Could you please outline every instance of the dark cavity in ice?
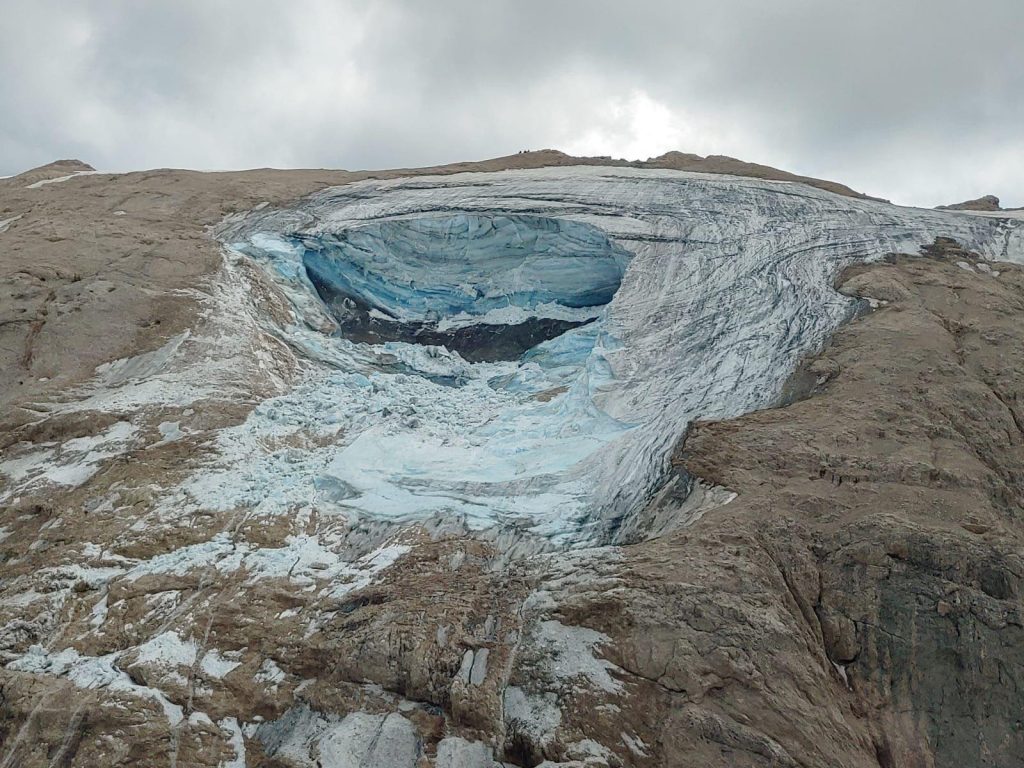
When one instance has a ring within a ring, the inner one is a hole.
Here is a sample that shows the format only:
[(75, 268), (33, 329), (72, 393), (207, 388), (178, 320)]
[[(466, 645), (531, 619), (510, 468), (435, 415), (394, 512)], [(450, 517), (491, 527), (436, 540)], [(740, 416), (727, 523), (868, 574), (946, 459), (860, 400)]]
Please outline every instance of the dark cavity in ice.
[(339, 323), (340, 335), (355, 341), (373, 344), (396, 341), (448, 347), (471, 362), (518, 359), (526, 350), (595, 319), (618, 290), (630, 254), (593, 226), (579, 222), (534, 216), (458, 214), (452, 216), (381, 221), (325, 236), (295, 238), (304, 248), (303, 262), (309, 278), (326, 307)]

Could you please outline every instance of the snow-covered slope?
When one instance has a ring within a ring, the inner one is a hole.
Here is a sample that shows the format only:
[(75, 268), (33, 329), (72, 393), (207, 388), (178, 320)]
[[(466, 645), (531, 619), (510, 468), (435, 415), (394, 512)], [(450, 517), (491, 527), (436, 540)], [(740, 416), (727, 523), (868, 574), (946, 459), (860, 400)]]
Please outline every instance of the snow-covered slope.
[[(624, 517), (640, 508), (663, 480), (669, 452), (691, 420), (731, 417), (772, 403), (800, 355), (819, 346), (855, 308), (831, 287), (832, 276), (846, 263), (916, 250), (939, 235), (953, 237), (990, 259), (1024, 260), (1024, 237), (1016, 222), (909, 208), (843, 197), (795, 184), (665, 171), (577, 167), (364, 182), (323, 191), (292, 209), (258, 211), (225, 223), (218, 235), (228, 246), (257, 260), (292, 299), (297, 319), (279, 332), (312, 362), (295, 390), (260, 406), (246, 423), (223, 437), (224, 468), (190, 484), (197, 503), (252, 504), (278, 508), (313, 500), (379, 520), (462, 520), (472, 528), (515, 527), (563, 544), (612, 540)], [(564, 320), (567, 330), (512, 359), (472, 363), (447, 349), (408, 342), (437, 342), (443, 332), (473, 326), (476, 341), (543, 318)], [(323, 449), (298, 455), (264, 452), (255, 463), (236, 463), (283, 423), (334, 436)], [(354, 316), (360, 317), (358, 337), (345, 324)], [(365, 335), (375, 323), (391, 334)]]

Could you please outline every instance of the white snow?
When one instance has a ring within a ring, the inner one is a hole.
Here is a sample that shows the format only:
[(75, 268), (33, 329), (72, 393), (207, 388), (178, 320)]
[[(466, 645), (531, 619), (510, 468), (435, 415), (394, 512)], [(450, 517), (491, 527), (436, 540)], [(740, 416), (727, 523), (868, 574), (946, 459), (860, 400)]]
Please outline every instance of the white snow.
[(0, 221), (0, 233), (6, 232), (10, 225), (16, 221), (22, 218), (22, 214), (17, 215)]
[(297, 583), (310, 585), (325, 581), (324, 594), (335, 598), (370, 584), (378, 573), (389, 567), (410, 549), (407, 545), (392, 544), (381, 547), (354, 561), (350, 561), (330, 542), (317, 536), (299, 535), (286, 537), (285, 547), (256, 547), (244, 541), (236, 541), (225, 531), (208, 541), (180, 548), (139, 563), (125, 574), (126, 579), (133, 580), (152, 575), (168, 575), (181, 576), (195, 569), (213, 567), (223, 574), (243, 570), (248, 573), (250, 582), (270, 578), (288, 578)]
[(219, 768), (246, 768), (247, 764), (246, 757), (246, 752), (243, 733), (236, 718), (232, 717), (228, 717), (218, 721), (218, 726), (229, 735), (229, 743), (232, 747), (234, 751), (234, 758), (220, 763)]
[(193, 711), (188, 718), (188, 723), (193, 726), (213, 726), (214, 724), (211, 718), (206, 713), (199, 711)]
[(43, 450), (32, 450), (10, 459), (0, 462), (0, 474), (4, 474), (12, 481), (11, 488), (0, 496), (0, 502), (25, 489), (44, 482), (61, 486), (75, 487), (83, 483), (99, 471), (103, 461), (122, 454), (126, 450), (137, 430), (131, 423), (120, 420), (96, 435), (71, 439), (56, 445), (51, 444)]
[(108, 596), (104, 595), (93, 607), (89, 624), (95, 629), (99, 629), (105, 623), (108, 613)]
[(206, 652), (202, 658), (200, 668), (204, 674), (208, 677), (216, 679), (221, 679), (240, 665), (240, 662), (231, 660), (226, 658), (215, 649), (211, 649)]
[(78, 582), (83, 582), (92, 590), (106, 585), (113, 579), (125, 573), (126, 568), (121, 566), (91, 566), (71, 563), (42, 569), (39, 573), (57, 581), (63, 581), (71, 585)]
[(161, 436), (160, 440), (147, 447), (153, 448), (183, 439), (187, 435), (180, 427), (180, 422), (176, 421), (172, 422), (166, 421), (158, 424), (158, 430)]
[(197, 654), (197, 645), (194, 640), (183, 640), (175, 631), (167, 631), (151, 639), (136, 648), (137, 655), (136, 664), (145, 664), (159, 667), (167, 672), (171, 679), (181, 685), (186, 685), (187, 677), (181, 670), (191, 670), (195, 663)]
[(159, 348), (142, 354), (102, 364), (95, 369), (103, 386), (116, 387), (134, 380), (148, 378), (162, 372), (190, 335), (190, 331), (186, 330), (172, 337)]
[(615, 665), (595, 654), (596, 646), (608, 642), (607, 636), (588, 628), (564, 625), (556, 620), (547, 620), (540, 623), (537, 631), (536, 644), (546, 650), (547, 661), (550, 665), (552, 675), (559, 680), (576, 680), (583, 677), (590, 685), (610, 693), (621, 691), (622, 684), (610, 675), (608, 671), (618, 669)]
[(273, 659), (267, 658), (263, 662), (254, 677), (255, 681), (263, 684), (272, 690), (276, 690), (281, 682), (285, 679), (286, 675), (280, 668)]
[(503, 713), (506, 724), (514, 725), (515, 729), (529, 735), (533, 741), (543, 743), (551, 738), (561, 722), (561, 711), (557, 703), (557, 698), (553, 692), (531, 694), (518, 686), (510, 685), (505, 688), (503, 695)]
[(950, 213), (991, 218), (996, 219), (1019, 220), (1024, 220), (1024, 209), (1011, 209), (1013, 210), (993, 211), (951, 211)]
[(33, 183), (26, 186), (27, 189), (36, 189), (49, 184), (62, 183), (79, 176), (93, 175), (107, 173), (102, 171), (90, 170), (92, 171), (78, 171), (64, 176), (41, 180)]
[(646, 752), (647, 746), (640, 737), (622, 732), (621, 737), (622, 741), (633, 754), (639, 757), (647, 757), (648, 753)]

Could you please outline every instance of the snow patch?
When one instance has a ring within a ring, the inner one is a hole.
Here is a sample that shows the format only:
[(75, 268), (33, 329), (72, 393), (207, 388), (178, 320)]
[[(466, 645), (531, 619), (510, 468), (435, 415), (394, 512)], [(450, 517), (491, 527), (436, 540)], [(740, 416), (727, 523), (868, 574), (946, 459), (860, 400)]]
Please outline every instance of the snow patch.
[(120, 653), (114, 653), (99, 657), (82, 656), (71, 647), (53, 655), (40, 645), (34, 645), (21, 657), (7, 664), (9, 670), (67, 678), (77, 686), (84, 689), (102, 689), (156, 701), (161, 707), (171, 726), (177, 726), (184, 718), (182, 707), (171, 703), (162, 692), (150, 687), (135, 684), (127, 674), (116, 666)]
[(228, 741), (234, 751), (234, 757), (228, 761), (223, 761), (219, 764), (219, 768), (246, 768), (247, 765), (245, 744), (242, 730), (236, 718), (232, 717), (228, 717), (218, 721), (217, 725), (228, 735)]
[(98, 629), (105, 623), (108, 613), (108, 596), (104, 595), (93, 607), (91, 611), (89, 624), (94, 629)]
[(43, 186), (51, 184), (62, 183), (79, 176), (103, 174), (108, 172), (92, 170), (87, 171), (78, 171), (64, 176), (40, 180), (26, 186), (26, 189), (37, 189)]
[(181, 333), (174, 336), (157, 349), (138, 355), (102, 364), (95, 369), (102, 385), (108, 387), (117, 387), (132, 381), (151, 377), (165, 370), (171, 360), (184, 342), (189, 338), (191, 331), (187, 329)]
[(503, 696), (503, 710), (505, 722), (510, 729), (528, 736), (533, 742), (542, 744), (552, 739), (561, 722), (561, 713), (554, 693), (530, 694), (518, 686), (507, 686)]
[(278, 690), (279, 684), (285, 679), (286, 674), (276, 663), (273, 659), (268, 658), (264, 660), (254, 677), (255, 681), (264, 685), (274, 691)]
[(0, 233), (6, 232), (10, 225), (16, 221), (22, 218), (23, 214), (20, 214), (0, 221)]
[(172, 422), (166, 421), (160, 423), (157, 428), (163, 438), (149, 447), (155, 447), (179, 440), (186, 436), (186, 433), (181, 430), (179, 421)]
[(71, 439), (44, 449), (27, 452), (19, 456), (0, 462), (0, 474), (6, 475), (11, 481), (11, 488), (5, 493), (0, 495), (0, 502), (42, 483), (68, 487), (77, 487), (97, 473), (103, 461), (124, 454), (138, 429), (126, 421), (118, 421), (97, 435)]
[(215, 649), (211, 649), (205, 653), (201, 660), (200, 667), (201, 671), (209, 678), (220, 679), (228, 674), (240, 665), (240, 662), (231, 660), (226, 658)]
[(183, 686), (187, 684), (187, 677), (177, 670), (183, 668), (190, 670), (194, 666), (197, 655), (197, 644), (192, 640), (184, 641), (175, 631), (168, 631), (152, 638), (135, 649), (136, 657), (134, 664), (151, 665), (163, 669), (173, 681)]
[(406, 545), (393, 544), (383, 546), (354, 561), (349, 561), (316, 536), (304, 535), (288, 536), (284, 548), (260, 548), (245, 542), (236, 542), (229, 533), (223, 532), (209, 541), (187, 546), (139, 563), (125, 574), (125, 578), (133, 581), (146, 576), (159, 575), (182, 576), (198, 568), (213, 567), (223, 574), (243, 570), (248, 573), (250, 583), (266, 578), (288, 578), (297, 583), (309, 585), (327, 581), (323, 596), (338, 597), (369, 585), (377, 574), (392, 565), (411, 548)]
[(609, 641), (607, 635), (588, 628), (564, 625), (556, 620), (547, 620), (540, 623), (536, 635), (536, 644), (545, 650), (553, 676), (559, 680), (572, 681), (582, 677), (595, 687), (609, 693), (616, 693), (622, 690), (622, 684), (609, 674), (609, 670), (619, 670), (614, 664), (595, 655), (596, 647)]

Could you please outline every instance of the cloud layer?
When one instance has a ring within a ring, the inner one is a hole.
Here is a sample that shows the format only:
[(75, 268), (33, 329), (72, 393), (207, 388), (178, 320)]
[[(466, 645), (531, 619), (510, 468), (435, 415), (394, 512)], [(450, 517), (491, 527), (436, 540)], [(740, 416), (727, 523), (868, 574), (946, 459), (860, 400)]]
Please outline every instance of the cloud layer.
[(0, 0), (4, 23), (0, 29), (0, 174), (8, 174), (61, 157), (77, 157), (108, 171), (170, 166), (215, 169), (270, 166), (366, 168), (424, 165), (507, 154), (522, 149), (552, 147), (575, 153), (644, 158), (672, 149), (731, 155), (837, 181), (899, 202), (928, 206), (993, 192), (1012, 205), (1024, 205), (1024, 8), (1020, 0), (991, 0), (972, 6), (959, 0), (861, 0), (855, 4), (806, 0), (672, 0), (628, 3), (599, 0), (470, 0), (343, 2), (336, 0), (200, 0), (165, 3), (118, 1)]

